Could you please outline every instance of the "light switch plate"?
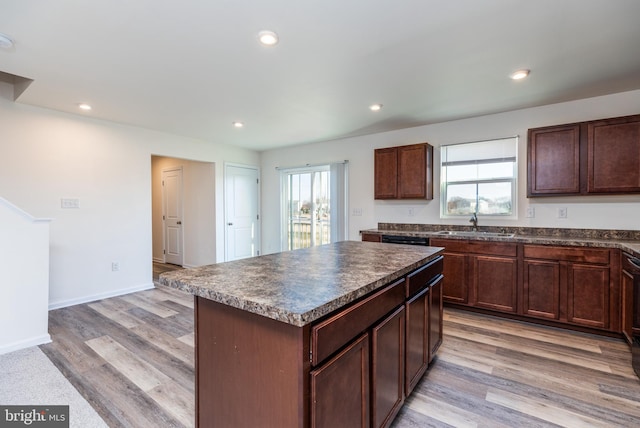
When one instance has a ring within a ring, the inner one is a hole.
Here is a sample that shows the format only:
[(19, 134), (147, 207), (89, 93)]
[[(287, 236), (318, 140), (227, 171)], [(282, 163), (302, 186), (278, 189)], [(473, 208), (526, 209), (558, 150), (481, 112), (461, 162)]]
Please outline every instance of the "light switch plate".
[(534, 218), (535, 216), (535, 208), (533, 207), (528, 207), (526, 210), (526, 217), (529, 218)]

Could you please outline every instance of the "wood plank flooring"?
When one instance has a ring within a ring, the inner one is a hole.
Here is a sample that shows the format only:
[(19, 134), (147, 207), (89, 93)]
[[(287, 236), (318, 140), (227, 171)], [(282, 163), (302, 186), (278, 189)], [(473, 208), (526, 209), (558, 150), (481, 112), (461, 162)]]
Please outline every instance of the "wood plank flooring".
[[(640, 381), (631, 369), (631, 354), (627, 345), (620, 340), (538, 326), (445, 308), (444, 344), (426, 375), (409, 398), (394, 423), (393, 427), (629, 427), (640, 426)], [(111, 427), (188, 427), (194, 425), (193, 300), (190, 295), (160, 286), (155, 289), (56, 310), (50, 312), (50, 333), (54, 342), (40, 347)]]

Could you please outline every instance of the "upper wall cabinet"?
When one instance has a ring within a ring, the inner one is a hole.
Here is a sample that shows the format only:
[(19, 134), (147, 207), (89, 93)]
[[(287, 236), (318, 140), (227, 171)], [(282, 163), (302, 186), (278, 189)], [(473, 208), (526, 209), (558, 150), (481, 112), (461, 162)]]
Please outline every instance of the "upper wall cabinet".
[(640, 115), (636, 115), (574, 124), (561, 125), (528, 130), (528, 172), (527, 197), (599, 194), (619, 194), (640, 193)]
[(375, 199), (433, 199), (433, 147), (427, 143), (413, 145), (376, 149), (374, 153), (375, 161), (374, 169), (375, 179), (374, 189)]

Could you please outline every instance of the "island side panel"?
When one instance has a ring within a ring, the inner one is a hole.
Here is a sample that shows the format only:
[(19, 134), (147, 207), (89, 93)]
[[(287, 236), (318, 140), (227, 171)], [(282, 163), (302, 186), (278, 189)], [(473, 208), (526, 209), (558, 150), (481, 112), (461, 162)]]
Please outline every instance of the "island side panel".
[(307, 427), (309, 418), (309, 327), (298, 327), (208, 300), (201, 297), (195, 297), (196, 330), (196, 426), (201, 427), (230, 427), (235, 426), (272, 427)]

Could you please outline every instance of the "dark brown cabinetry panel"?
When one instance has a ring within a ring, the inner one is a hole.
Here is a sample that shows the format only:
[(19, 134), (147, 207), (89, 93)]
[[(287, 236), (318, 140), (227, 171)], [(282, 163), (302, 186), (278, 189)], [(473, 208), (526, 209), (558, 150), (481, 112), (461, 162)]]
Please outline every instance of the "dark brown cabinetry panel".
[(396, 147), (391, 148), (376, 149), (374, 153), (374, 175), (375, 173), (374, 181), (375, 185), (374, 187), (375, 199), (398, 199), (398, 152)]
[(430, 309), (429, 294), (430, 290), (428, 287), (408, 301), (406, 307), (406, 354), (405, 358), (406, 364), (405, 370), (406, 374), (405, 381), (405, 394), (408, 396), (427, 369), (429, 360), (429, 307)]
[(633, 194), (640, 193), (640, 115), (635, 115), (580, 123), (528, 129), (528, 172), (527, 197), (547, 196), (602, 194)]
[(517, 313), (517, 262), (515, 258), (510, 258), (491, 256), (476, 256), (472, 258), (473, 268), (473, 283), (475, 299), (475, 306), (490, 309), (513, 313)]
[(369, 376), (369, 334), (364, 334), (321, 367), (312, 371), (310, 375), (311, 403), (311, 428), (331, 428), (342, 426), (369, 428), (370, 420), (369, 408), (370, 404), (369, 393), (370, 389)]
[(367, 233), (362, 233), (361, 238), (362, 236), (362, 241), (377, 242), (381, 242), (381, 235), (377, 234)]
[(433, 199), (433, 147), (427, 143), (419, 144), (379, 149), (374, 150), (374, 193), (375, 199)]
[(620, 330), (619, 321), (619, 277), (613, 277), (612, 272), (619, 268), (619, 253), (614, 250), (591, 248), (524, 245), (523, 314), (535, 317), (556, 320), (566, 323), (588, 327), (616, 331)]
[(371, 354), (372, 374), (371, 380), (372, 402), (371, 416), (374, 427), (386, 427), (390, 425), (393, 419), (404, 403), (405, 351), (404, 339), (405, 335), (405, 307), (402, 306), (372, 329), (371, 336), (372, 350)]
[(555, 320), (560, 318), (559, 308), (560, 296), (560, 266), (559, 262), (544, 260), (525, 260), (523, 265), (524, 269), (523, 300), (523, 311), (524, 315)]
[(610, 300), (609, 291), (610, 287), (609, 274), (609, 267), (605, 266), (583, 265), (570, 263), (568, 271), (567, 309), (567, 322), (593, 327), (605, 329), (609, 329), (609, 306)]
[(640, 117), (603, 120), (588, 123), (588, 176), (587, 189), (588, 193), (635, 193), (640, 192)]
[(622, 332), (628, 344), (632, 344), (633, 332), (633, 275), (625, 270), (623, 269), (621, 279), (622, 309), (621, 324)]
[(579, 124), (534, 129), (529, 130), (528, 135), (528, 196), (556, 194), (580, 194), (580, 165)]
[(431, 239), (431, 245), (445, 247), (443, 297), (445, 301), (507, 312), (516, 313), (518, 309), (517, 282), (517, 244), (495, 242), (437, 239)]
[(429, 333), (428, 337), (429, 345), (429, 362), (432, 361), (443, 340), (443, 278), (441, 275), (438, 280), (431, 284), (429, 296)]

